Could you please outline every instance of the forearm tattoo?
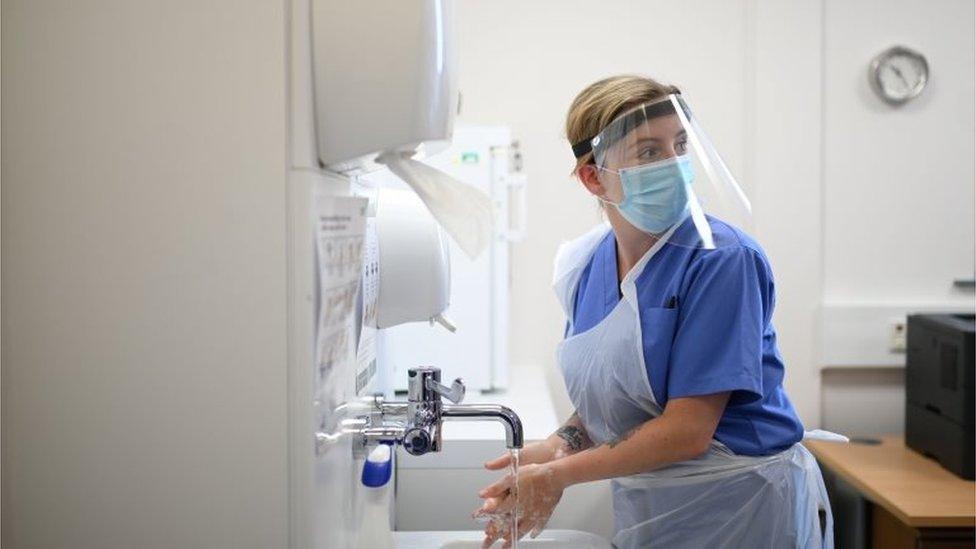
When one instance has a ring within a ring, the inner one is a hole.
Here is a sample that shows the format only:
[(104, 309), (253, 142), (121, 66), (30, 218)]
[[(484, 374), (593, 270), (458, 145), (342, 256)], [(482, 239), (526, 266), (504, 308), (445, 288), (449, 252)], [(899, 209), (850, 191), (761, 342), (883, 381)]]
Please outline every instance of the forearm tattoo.
[(573, 452), (578, 452), (593, 445), (581, 423), (578, 414), (574, 413), (564, 425), (556, 431), (556, 435), (565, 441), (567, 448)]
[(565, 441), (568, 448), (572, 451), (576, 452), (582, 450), (584, 447), (584, 442), (585, 434), (578, 427), (571, 425), (566, 425), (557, 430), (556, 434)]

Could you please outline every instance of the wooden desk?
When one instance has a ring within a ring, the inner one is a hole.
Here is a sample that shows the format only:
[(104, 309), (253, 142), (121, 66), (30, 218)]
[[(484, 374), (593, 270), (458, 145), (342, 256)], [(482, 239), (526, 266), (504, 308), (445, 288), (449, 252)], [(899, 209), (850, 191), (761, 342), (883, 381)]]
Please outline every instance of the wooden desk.
[[(902, 435), (878, 437), (882, 444), (842, 443), (819, 441), (807, 441), (803, 443), (817, 457), (820, 463), (854, 487), (875, 506), (872, 515), (872, 546), (877, 547), (964, 547), (968, 544), (959, 545), (961, 535), (971, 542), (976, 519), (976, 483), (963, 480), (941, 467), (938, 463), (915, 452), (905, 446)], [(945, 541), (930, 542), (934, 539)]]

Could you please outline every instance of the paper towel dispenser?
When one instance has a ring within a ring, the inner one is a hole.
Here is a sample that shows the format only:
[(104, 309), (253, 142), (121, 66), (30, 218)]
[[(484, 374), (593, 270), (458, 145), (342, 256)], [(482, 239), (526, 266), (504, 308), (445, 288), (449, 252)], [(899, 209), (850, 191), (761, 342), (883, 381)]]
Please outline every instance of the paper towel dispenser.
[(342, 0), (313, 0), (311, 4), (314, 101), (319, 162), (333, 171), (351, 173), (376, 168), (372, 161), (377, 153), (385, 151), (413, 152), (419, 145), (450, 141), (458, 102), (456, 79), (456, 57), (451, 0), (372, 0), (365, 2)]
[(449, 244), (443, 231), (416, 194), (406, 190), (382, 188), (377, 192), (375, 225), (379, 271), (378, 288), (376, 303), (376, 328), (386, 328), (408, 322), (425, 321), (437, 321), (453, 332), (453, 327), (442, 315), (449, 305), (450, 277)]
[(456, 83), (456, 61), (452, 0), (312, 0), (312, 63), (317, 156), (324, 167), (331, 171), (353, 176), (385, 166), (405, 181), (418, 195), (433, 216), (468, 256), (477, 257), (489, 244), (495, 208), (487, 194), (419, 162), (414, 153), (421, 148), (428, 154), (449, 146), (458, 102)]

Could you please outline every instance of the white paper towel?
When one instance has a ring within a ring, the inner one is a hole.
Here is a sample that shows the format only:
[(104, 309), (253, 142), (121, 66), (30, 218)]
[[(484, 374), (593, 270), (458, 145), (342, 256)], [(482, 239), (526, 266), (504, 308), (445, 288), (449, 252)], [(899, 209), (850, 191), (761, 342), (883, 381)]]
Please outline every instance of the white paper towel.
[(425, 204), (433, 216), (468, 256), (475, 260), (486, 247), (491, 239), (494, 214), (492, 200), (487, 194), (436, 169), (411, 158), (412, 153), (390, 151), (383, 153), (376, 158), (377, 163), (387, 166), (391, 172), (407, 183), (417, 194)]

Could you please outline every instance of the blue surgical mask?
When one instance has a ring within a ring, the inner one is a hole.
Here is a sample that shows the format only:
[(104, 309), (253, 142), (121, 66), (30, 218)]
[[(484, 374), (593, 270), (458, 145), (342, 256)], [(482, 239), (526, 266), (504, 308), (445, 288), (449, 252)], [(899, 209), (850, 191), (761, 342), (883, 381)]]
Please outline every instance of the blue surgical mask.
[(694, 178), (694, 173), (688, 156), (680, 156), (631, 168), (620, 169), (619, 174), (624, 195), (623, 201), (615, 206), (625, 219), (638, 228), (652, 234), (663, 233), (686, 216), (688, 208), (688, 188)]

